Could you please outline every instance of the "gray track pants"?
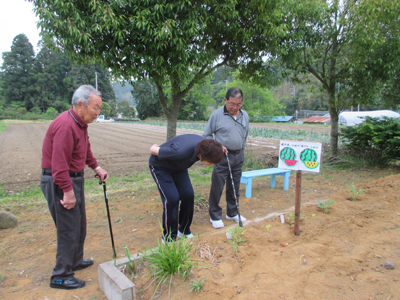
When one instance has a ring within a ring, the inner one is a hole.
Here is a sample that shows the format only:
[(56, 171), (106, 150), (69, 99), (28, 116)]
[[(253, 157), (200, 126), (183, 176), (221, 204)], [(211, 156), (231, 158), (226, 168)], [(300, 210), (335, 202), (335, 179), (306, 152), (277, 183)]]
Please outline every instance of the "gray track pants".
[[(209, 213), (212, 220), (222, 220), (222, 209), (219, 204), (226, 181), (226, 193), (227, 211), (227, 215), (231, 217), (236, 216), (238, 212), (236, 205), (236, 201), (234, 196), (231, 178), (229, 173), (229, 169), (227, 160), (225, 156), (221, 163), (214, 165), (212, 176), (212, 181), (209, 199)], [(239, 154), (228, 153), (229, 160), (232, 172), (236, 194), (239, 199), (239, 188), (242, 171), (242, 168), (244, 160), (244, 152), (242, 149)]]
[(52, 274), (51, 279), (68, 277), (75, 274), (71, 269), (76, 267), (82, 262), (83, 256), (83, 250), (86, 233), (86, 216), (84, 190), (84, 177), (71, 178), (73, 184), (73, 188), (76, 199), (76, 205), (70, 210), (66, 209), (61, 205), (60, 201), (63, 197), (63, 192), (58, 185), (54, 184), (52, 176), (41, 174), (41, 189), (48, 203), (49, 210), (54, 221), (57, 231), (57, 246), (56, 263)]

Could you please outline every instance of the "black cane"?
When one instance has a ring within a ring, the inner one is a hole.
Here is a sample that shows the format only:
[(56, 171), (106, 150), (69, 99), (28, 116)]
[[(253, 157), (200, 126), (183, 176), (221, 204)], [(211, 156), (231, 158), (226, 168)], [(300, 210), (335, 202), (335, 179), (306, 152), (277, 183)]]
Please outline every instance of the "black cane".
[(113, 252), (113, 256), (114, 260), (116, 258), (116, 254), (115, 249), (113, 235), (111, 222), (109, 209), (107, 192), (106, 187), (106, 182), (101, 180), (100, 177), (101, 176), (95, 175), (95, 177), (99, 178), (99, 182), (100, 186), (102, 183), (103, 187), (104, 194), (106, 206), (108, 219), (109, 227), (111, 238), (112, 248)]
[(242, 224), (241, 216), (239, 210), (239, 200), (236, 193), (235, 188), (233, 176), (232, 177), (232, 172), (228, 156), (228, 153), (225, 152), (226, 157), (228, 164), (230, 176), (232, 184), (234, 195), (236, 201), (236, 205), (238, 212), (239, 222), (238, 222), (240, 227), (243, 227), (243, 222)]

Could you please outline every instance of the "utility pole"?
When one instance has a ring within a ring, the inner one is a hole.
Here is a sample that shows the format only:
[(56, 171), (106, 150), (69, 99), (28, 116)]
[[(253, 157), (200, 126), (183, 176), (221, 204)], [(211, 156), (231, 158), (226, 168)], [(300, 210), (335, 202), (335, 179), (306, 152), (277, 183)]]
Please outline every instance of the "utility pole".
[(226, 92), (227, 90), (227, 81), (229, 80), (225, 80), (226, 82)]
[(95, 72), (95, 80), (96, 90), (98, 90), (97, 76), (97, 72)]
[(294, 86), (290, 89), (292, 90), (293, 88), (293, 92), (289, 94), (292, 94), (294, 97), (295, 99), (295, 92), (296, 94), (295, 86)]

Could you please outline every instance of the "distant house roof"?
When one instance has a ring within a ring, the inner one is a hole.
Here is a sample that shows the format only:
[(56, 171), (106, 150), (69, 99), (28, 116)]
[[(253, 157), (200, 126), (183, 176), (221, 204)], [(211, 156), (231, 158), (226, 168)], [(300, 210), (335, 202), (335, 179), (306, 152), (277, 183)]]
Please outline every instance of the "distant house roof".
[(330, 117), (322, 116), (313, 116), (303, 121), (303, 123), (320, 124), (330, 124)]
[(271, 121), (278, 122), (288, 122), (292, 120), (293, 118), (293, 116), (275, 116), (271, 118)]

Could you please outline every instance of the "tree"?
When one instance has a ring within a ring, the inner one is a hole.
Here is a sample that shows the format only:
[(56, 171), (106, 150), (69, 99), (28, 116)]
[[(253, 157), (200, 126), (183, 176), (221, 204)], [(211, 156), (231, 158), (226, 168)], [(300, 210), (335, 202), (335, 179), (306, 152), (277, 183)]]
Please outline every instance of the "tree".
[(135, 117), (135, 112), (134, 108), (130, 107), (128, 102), (125, 100), (121, 101), (117, 104), (117, 111), (118, 113), (122, 113), (124, 117)]
[[(250, 120), (256, 122), (265, 121), (271, 118), (275, 115), (279, 115), (283, 114), (284, 106), (280, 105), (278, 101), (273, 98), (271, 91), (265, 88), (259, 86), (241, 82), (236, 80), (228, 84), (228, 89), (232, 87), (237, 87), (241, 89), (243, 93), (243, 104), (242, 108), (248, 113)], [(216, 96), (220, 99), (224, 99), (227, 91), (223, 90)]]
[(5, 52), (2, 54), (3, 62), (2, 69), (4, 72), (2, 83), (3, 95), (7, 103), (15, 102), (20, 107), (26, 107), (29, 111), (34, 105), (34, 83), (35, 85), (34, 66), (35, 54), (32, 46), (25, 34), (18, 34), (13, 40), (10, 52)]
[(210, 114), (207, 107), (214, 103), (213, 99), (211, 98), (212, 88), (210, 84), (210, 80), (206, 79), (205, 83), (202, 85), (197, 85), (192, 88), (185, 96), (182, 100), (180, 108), (178, 112), (178, 120), (187, 120), (196, 121), (207, 120)]
[[(39, 25), (46, 40), (53, 42), (55, 47), (61, 48), (77, 61), (97, 60), (102, 62), (104, 67), (111, 69), (114, 76), (129, 80), (133, 78), (142, 79), (151, 78), (156, 85), (159, 101), (168, 121), (167, 140), (175, 136), (177, 116), (182, 99), (194, 85), (200, 83), (218, 67), (224, 65), (235, 68), (249, 61), (253, 62), (246, 70), (265, 72), (259, 68), (267, 51), (260, 48), (267, 40), (270, 45), (274, 44), (277, 37), (281, 36), (285, 31), (280, 22), (281, 0), (274, 0), (257, 2), (244, 0), (220, 0), (194, 1), (184, 0), (164, 1), (146, 0), (130, 1), (126, 0), (114, 1), (98, 0), (94, 1), (56, 0), (30, 0), (34, 3), (36, 13), (40, 20)], [(167, 99), (164, 87), (170, 88), (171, 92)]]
[(102, 114), (106, 117), (109, 117), (111, 112), (111, 108), (109, 104), (107, 102), (103, 102), (102, 104), (101, 113)]
[[(359, 15), (359, 19), (363, 18), (369, 25), (365, 26), (362, 21), (357, 23), (358, 29), (360, 33), (359, 43), (353, 50), (355, 55), (362, 56), (358, 63), (357, 71), (351, 83), (355, 94), (362, 98), (369, 97), (368, 93), (372, 90), (376, 92), (371, 95), (376, 96), (380, 102), (386, 104), (386, 106), (395, 107), (400, 104), (400, 21), (398, 17), (400, 14), (400, 5), (397, 1), (383, 0), (368, 0), (360, 6)], [(364, 88), (365, 84), (373, 88), (368, 89)]]
[[(326, 91), (331, 123), (331, 157), (337, 156), (338, 148), (338, 116), (341, 110), (356, 103), (371, 101), (376, 93), (375, 86), (372, 81), (377, 80), (377, 70), (370, 69), (371, 73), (368, 77), (364, 65), (370, 54), (369, 48), (365, 48), (366, 30), (373, 22), (362, 12), (372, 5), (374, 1), (370, 0), (359, 1), (351, 0), (316, 1), (312, 0), (291, 0), (283, 8), (287, 10), (282, 14), (286, 17), (287, 33), (281, 41), (281, 46), (277, 48), (276, 56), (284, 67), (293, 71), (295, 76), (304, 73), (310, 73), (322, 84), (322, 88)], [(382, 23), (394, 21), (386, 18), (381, 21)], [(381, 4), (392, 2), (388, 0), (380, 0)], [(361, 98), (358, 92), (362, 90), (365, 97)], [(379, 36), (379, 32), (374, 32), (373, 36)], [(398, 21), (398, 13), (394, 19)], [(377, 14), (372, 10), (367, 10), (372, 13)], [(367, 32), (372, 33), (368, 28)]]
[(97, 75), (97, 89), (101, 92), (102, 96), (102, 100), (106, 102), (113, 101), (115, 102), (116, 97), (110, 82), (110, 77), (108, 73), (100, 64), (86, 63), (76, 64), (72, 66), (67, 78), (65, 78), (64, 82), (68, 88), (69, 95), (69, 99), (71, 99), (74, 92), (80, 85), (85, 84), (89, 84), (96, 87), (96, 73)]
[(138, 118), (144, 120), (149, 117), (160, 117), (162, 114), (162, 108), (159, 100), (158, 99), (158, 94), (157, 89), (155, 85), (152, 81), (148, 79), (143, 79), (145, 80), (140, 80), (133, 83), (134, 89), (130, 92), (135, 100), (136, 104), (136, 109), (138, 114)]
[(61, 112), (69, 108), (70, 104), (70, 95), (64, 81), (70, 71), (71, 67), (69, 59), (64, 55), (50, 49), (45, 45), (42, 44), (42, 47), (35, 60), (35, 74), (36, 82), (34, 87), (35, 91), (35, 97), (34, 105), (40, 107), (42, 112), (46, 112), (49, 107), (54, 107), (57, 111)]

